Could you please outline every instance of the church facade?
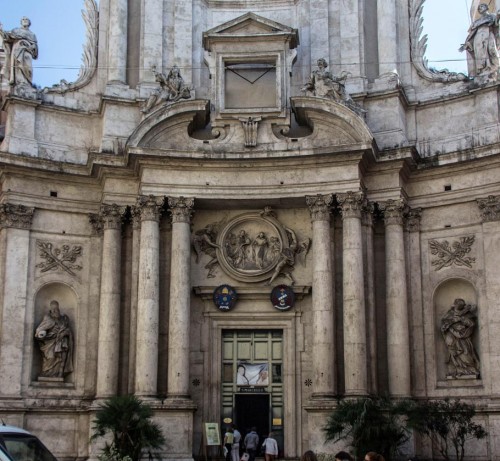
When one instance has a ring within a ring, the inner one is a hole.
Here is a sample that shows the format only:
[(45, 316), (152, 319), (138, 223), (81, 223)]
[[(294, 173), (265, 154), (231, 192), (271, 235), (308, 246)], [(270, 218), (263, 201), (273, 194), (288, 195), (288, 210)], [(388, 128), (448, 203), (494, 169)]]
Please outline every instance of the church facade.
[[(458, 398), (477, 405), (477, 419), (488, 432), (487, 440), (469, 444), (468, 460), (499, 460), (500, 452), (500, 138), (498, 95), (497, 5), (474, 1), (463, 47), (469, 66), (468, 75), (431, 69), (426, 64), (422, 20), (423, 0), (147, 0), (84, 0), (84, 18), (88, 31), (83, 66), (77, 81), (41, 89), (33, 86), (32, 61), (37, 56), (36, 23), (23, 18), (20, 28), (2, 32), (2, 138), (0, 150), (0, 418), (38, 434), (60, 460), (96, 459), (100, 448), (89, 443), (94, 415), (104, 398), (131, 393), (150, 403), (168, 441), (160, 457), (179, 461), (216, 453), (206, 429), (236, 424), (242, 433), (255, 425), (261, 437), (273, 430), (283, 457), (298, 458), (306, 450), (333, 454), (337, 446), (326, 444), (323, 426), (341, 398), (374, 395), (428, 399)], [(427, 442), (416, 438), (407, 446), (408, 455), (439, 459)]]

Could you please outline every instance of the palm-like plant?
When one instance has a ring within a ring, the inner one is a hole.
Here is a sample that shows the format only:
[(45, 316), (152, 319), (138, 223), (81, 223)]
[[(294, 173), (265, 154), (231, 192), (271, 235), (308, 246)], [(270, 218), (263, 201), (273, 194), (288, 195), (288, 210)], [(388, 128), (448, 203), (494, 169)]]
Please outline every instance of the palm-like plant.
[(382, 454), (388, 461), (396, 454), (398, 450), (409, 438), (409, 433), (402, 420), (396, 404), (385, 398), (363, 398), (352, 400), (342, 400), (330, 416), (324, 429), (327, 441), (348, 440), (354, 450), (356, 457), (362, 456), (369, 451), (375, 451)]
[(112, 442), (106, 444), (103, 450), (103, 460), (124, 460), (128, 458), (132, 461), (139, 461), (145, 449), (159, 449), (164, 445), (165, 439), (158, 425), (151, 420), (153, 412), (150, 406), (142, 402), (136, 397), (132, 395), (125, 395), (112, 397), (103, 403), (97, 412), (94, 422), (92, 440), (111, 434)]

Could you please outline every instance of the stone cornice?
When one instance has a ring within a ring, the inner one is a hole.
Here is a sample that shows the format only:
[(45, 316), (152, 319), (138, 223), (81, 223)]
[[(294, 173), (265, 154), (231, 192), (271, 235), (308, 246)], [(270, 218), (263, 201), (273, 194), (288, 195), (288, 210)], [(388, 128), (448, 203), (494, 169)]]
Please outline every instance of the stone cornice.
[(5, 228), (30, 229), (32, 224), (32, 220), (35, 208), (21, 205), (5, 203), (0, 205), (0, 228)]
[(194, 202), (194, 198), (187, 198), (182, 196), (180, 197), (168, 197), (168, 203), (172, 219), (172, 223), (181, 223), (179, 222), (189, 223), (191, 219), (193, 212)]
[(306, 203), (310, 211), (312, 221), (330, 221), (331, 207), (333, 200), (333, 194), (329, 194), (323, 195), (319, 194), (315, 196), (306, 196)]

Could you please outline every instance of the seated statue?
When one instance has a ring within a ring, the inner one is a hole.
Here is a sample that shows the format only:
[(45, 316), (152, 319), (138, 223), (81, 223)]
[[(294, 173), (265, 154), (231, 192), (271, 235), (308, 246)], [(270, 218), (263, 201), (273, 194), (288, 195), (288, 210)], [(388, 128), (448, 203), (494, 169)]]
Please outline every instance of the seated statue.
[(152, 70), (155, 76), (155, 80), (160, 84), (160, 88), (154, 90), (148, 99), (144, 107), (141, 111), (146, 114), (151, 111), (153, 107), (162, 103), (174, 103), (181, 99), (189, 99), (191, 96), (191, 87), (187, 86), (182, 78), (178, 67), (174, 66), (166, 76), (162, 73), (157, 72), (154, 66)]

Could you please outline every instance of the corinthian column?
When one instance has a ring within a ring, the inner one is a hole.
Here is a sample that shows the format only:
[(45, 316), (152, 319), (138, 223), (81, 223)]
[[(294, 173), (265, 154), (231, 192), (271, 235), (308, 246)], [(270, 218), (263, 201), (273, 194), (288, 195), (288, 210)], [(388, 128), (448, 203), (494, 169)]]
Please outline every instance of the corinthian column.
[(121, 271), (121, 225), (126, 208), (115, 204), (110, 205), (102, 204), (99, 216), (102, 222), (103, 234), (100, 299), (98, 347), (97, 374), (97, 389), (96, 394), (98, 398), (105, 398), (116, 395), (118, 387), (119, 358)]
[(345, 384), (345, 395), (367, 395), (366, 323), (364, 292), (363, 253), (361, 217), (361, 210), (365, 200), (363, 192), (349, 192), (337, 194), (337, 199), (341, 208), (343, 221), (343, 299)]
[(109, 44), (108, 51), (108, 61), (109, 65), (108, 78), (109, 83), (126, 83), (127, 53), (127, 31), (128, 9), (128, 0), (110, 0)]
[(148, 397), (156, 396), (157, 388), (158, 360), (159, 303), (159, 224), (164, 198), (151, 195), (138, 197), (137, 207), (140, 209), (141, 223), (139, 258), (139, 272), (137, 302), (137, 325), (135, 389), (135, 394), (139, 396)]
[(313, 229), (313, 274), (312, 299), (313, 321), (312, 348), (313, 398), (328, 398), (333, 396), (335, 387), (334, 378), (334, 327), (332, 262), (330, 236), (330, 209), (333, 199), (333, 194), (328, 195), (306, 196), (306, 203), (310, 210)]
[(172, 217), (172, 241), (171, 264), (170, 301), (169, 307), (168, 392), (168, 398), (189, 398), (189, 359), (190, 337), (190, 295), (191, 291), (190, 268), (190, 221), (193, 211), (194, 199), (181, 197), (177, 198), (169, 197), (168, 202)]
[[(30, 231), (34, 212), (34, 208), (29, 208), (22, 205), (7, 204), (0, 204), (0, 244), (2, 248), (0, 274), (4, 285), (0, 287), (0, 303), (3, 307), (0, 311), (0, 388), (3, 397), (21, 397), (21, 384), (23, 365), (27, 359), (24, 355), (25, 349), (25, 322), (26, 318), (30, 236)], [(33, 342), (32, 331), (28, 331), (29, 341)]]
[(403, 214), (405, 207), (403, 200), (390, 200), (380, 204), (380, 208), (384, 215), (385, 229), (386, 273), (386, 315), (389, 391), (391, 396), (402, 397), (408, 397), (411, 393), (410, 366), (410, 339), (407, 292), (407, 282), (403, 226)]

